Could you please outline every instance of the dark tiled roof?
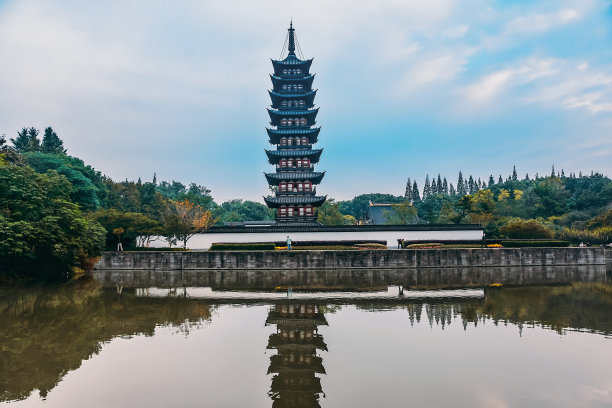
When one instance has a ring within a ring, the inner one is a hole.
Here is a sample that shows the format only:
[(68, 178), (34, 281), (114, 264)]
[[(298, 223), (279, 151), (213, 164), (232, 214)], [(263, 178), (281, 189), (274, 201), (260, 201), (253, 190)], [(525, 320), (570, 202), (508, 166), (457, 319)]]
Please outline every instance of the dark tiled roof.
[(267, 150), (265, 150), (267, 155), (269, 159), (276, 158), (283, 158), (304, 157), (308, 157), (314, 160), (318, 160), (323, 150), (324, 149), (309, 149), (311, 150), (304, 149), (300, 149), (298, 145), (296, 149)]
[(266, 204), (271, 208), (276, 208), (282, 205), (299, 205), (310, 204), (316, 206), (323, 204), (326, 199), (326, 196), (283, 196), (279, 197), (264, 197)]
[(320, 183), (326, 172), (283, 172), (281, 173), (265, 173), (265, 177), (270, 185), (278, 185), (282, 181), (302, 180), (306, 181), (310, 181), (315, 184)]
[(383, 225), (388, 223), (387, 214), (392, 215), (395, 211), (392, 204), (374, 204), (376, 205), (371, 205), (367, 207), (368, 217), (373, 225)]
[(281, 110), (271, 109), (267, 109), (272, 119), (274, 115), (275, 116), (283, 117), (292, 116), (290, 117), (298, 116), (302, 117), (315, 116), (318, 112), (319, 108), (311, 109), (304, 108), (304, 109)]

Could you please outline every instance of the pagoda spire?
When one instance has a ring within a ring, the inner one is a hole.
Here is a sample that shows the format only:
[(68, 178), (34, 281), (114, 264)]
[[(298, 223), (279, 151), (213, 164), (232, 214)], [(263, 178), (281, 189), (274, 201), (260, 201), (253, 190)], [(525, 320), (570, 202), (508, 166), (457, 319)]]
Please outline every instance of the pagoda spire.
[(293, 27), (292, 23), (292, 19), (291, 18), (290, 24), (290, 28), (288, 29), (289, 35), (288, 47), (289, 55), (294, 55), (295, 57), (295, 36), (294, 32), (295, 30)]

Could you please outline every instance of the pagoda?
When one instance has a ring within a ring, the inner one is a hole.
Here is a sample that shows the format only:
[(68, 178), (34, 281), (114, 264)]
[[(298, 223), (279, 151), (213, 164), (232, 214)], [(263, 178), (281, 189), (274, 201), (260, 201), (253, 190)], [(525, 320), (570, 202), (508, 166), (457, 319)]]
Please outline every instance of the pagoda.
[(266, 150), (269, 163), (276, 166), (275, 173), (264, 173), (268, 183), (275, 196), (263, 197), (268, 207), (276, 209), (276, 220), (278, 224), (288, 226), (317, 225), (317, 209), (326, 201), (326, 196), (317, 196), (315, 186), (321, 182), (325, 172), (314, 172), (314, 165), (318, 163), (323, 149), (313, 149), (313, 145), (317, 143), (320, 127), (315, 127), (318, 108), (314, 108), (314, 100), (316, 93), (312, 88), (314, 74), (309, 73), (313, 59), (303, 60), (297, 57), (295, 31), (291, 22), (285, 43), (288, 51), (286, 58), (272, 61), (274, 72), (271, 76), (273, 88), (269, 93), (272, 104), (268, 111), (272, 128), (267, 128), (270, 143), (275, 146), (275, 150)]
[(277, 354), (271, 355), (268, 374), (273, 374), (269, 396), (273, 401), (272, 408), (290, 407), (295, 408), (321, 408), (319, 400), (323, 393), (319, 375), (325, 374), (322, 358), (318, 350), (327, 351), (327, 346), (318, 331), (318, 326), (328, 324), (324, 315), (318, 305), (312, 304), (298, 304), (290, 302), (283, 302), (274, 306), (269, 312), (265, 325), (276, 325), (276, 333), (270, 334), (267, 349), (276, 350)]

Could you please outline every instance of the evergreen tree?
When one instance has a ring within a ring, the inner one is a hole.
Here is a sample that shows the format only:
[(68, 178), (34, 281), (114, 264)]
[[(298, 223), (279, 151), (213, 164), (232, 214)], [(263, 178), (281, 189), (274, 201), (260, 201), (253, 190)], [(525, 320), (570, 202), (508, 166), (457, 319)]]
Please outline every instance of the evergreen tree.
[(443, 185), (442, 189), (443, 189), (442, 193), (446, 195), (447, 195), (449, 194), (449, 190), (448, 183), (446, 178), (444, 178), (443, 181)]
[(412, 185), (410, 177), (409, 179), (408, 177), (405, 190), (405, 194), (404, 196), (406, 200), (410, 202), (412, 199)]
[(436, 195), (437, 193), (438, 188), (437, 185), (435, 178), (432, 178), (432, 180), (430, 190), (430, 195)]
[(476, 192), (476, 188), (474, 180), (471, 174), (469, 177), (468, 186), (468, 190), (470, 195), (474, 194)]
[(156, 174), (154, 171), (153, 181), (152, 179), (152, 184), (156, 186), (157, 185), (157, 181)]
[(530, 179), (528, 173), (526, 173), (525, 177), (525, 181), (529, 181)]
[(514, 164), (513, 168), (512, 177), (512, 181), (517, 181), (518, 179), (516, 170), (516, 166)]
[(488, 183), (488, 187), (492, 187), (495, 183), (494, 177), (491, 174), (489, 177)]
[(416, 179), (413, 183), (412, 190), (412, 202), (415, 203), (420, 201), (421, 199), (420, 197), (418, 187)]
[(583, 176), (581, 171), (579, 171), (579, 178), (582, 178)]
[(555, 177), (555, 172), (554, 163), (552, 166), (551, 177)]
[(18, 137), (15, 139), (10, 139), (16, 151), (23, 153), (31, 151), (36, 151), (40, 150), (40, 142), (38, 138), (39, 131), (33, 127), (29, 129), (25, 128), (18, 132)]
[(464, 187), (464, 181), (461, 170), (459, 173), (457, 184), (457, 194), (461, 196), (463, 196), (467, 194)]
[(66, 153), (66, 149), (64, 149), (62, 140), (56, 134), (51, 127), (47, 127), (44, 132), (44, 136), (43, 136), (41, 149), (44, 153), (57, 154), (62, 154)]
[(430, 194), (431, 190), (429, 177), (427, 173), (426, 177), (422, 195), (423, 200), (427, 198)]
[(456, 194), (455, 188), (454, 187), (452, 183), (450, 183), (449, 193), (451, 196), (455, 196)]
[(561, 177), (565, 177), (564, 171), (562, 168), (561, 173)]
[(501, 184), (503, 183), (503, 179), (502, 179), (501, 175), (499, 175), (498, 182), (496, 183)]
[(444, 192), (444, 190), (440, 174), (439, 173), (437, 177), (437, 181), (436, 183), (437, 189), (436, 193), (439, 194), (443, 194)]

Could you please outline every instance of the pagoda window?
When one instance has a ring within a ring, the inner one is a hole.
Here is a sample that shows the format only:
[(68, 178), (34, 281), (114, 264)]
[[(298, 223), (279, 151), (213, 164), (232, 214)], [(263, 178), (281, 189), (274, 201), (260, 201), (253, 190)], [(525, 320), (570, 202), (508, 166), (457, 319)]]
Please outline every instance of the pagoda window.
[(309, 159), (306, 158), (302, 160), (302, 163), (304, 167), (308, 167), (310, 166), (310, 162)]
[(302, 126), (306, 126), (307, 124), (307, 120), (305, 118), (301, 118), (299, 121), (299, 124)]
[(287, 124), (287, 120), (285, 119), (281, 119), (280, 124), (282, 126), (286, 126)]
[(293, 160), (289, 159), (287, 162), (287, 166), (289, 167), (293, 167), (294, 165)]
[(287, 185), (287, 189), (288, 191), (292, 191), (293, 189), (293, 185), (292, 183), (288, 183)]
[(286, 167), (287, 165), (287, 160), (283, 159), (281, 160), (280, 161), (280, 166), (282, 167)]
[(301, 100), (298, 102), (299, 107), (304, 107), (305, 105), (305, 101)]
[(287, 141), (287, 145), (290, 146), (293, 144), (293, 140), (292, 138), (288, 138)]
[(304, 216), (305, 214), (304, 209), (303, 207), (299, 207), (299, 214), (300, 216)]
[(293, 207), (289, 207), (288, 209), (287, 207), (287, 216), (292, 217), (294, 214), (294, 209)]
[(280, 145), (283, 146), (287, 145), (287, 139), (284, 137), (280, 139)]
[(298, 159), (296, 161), (296, 165), (297, 167), (301, 167), (302, 165), (302, 160)]
[(287, 101), (282, 101), (281, 103), (281, 107), (286, 108), (288, 105)]
[(301, 140), (300, 138), (296, 138), (295, 140), (295, 144), (297, 145), (301, 145)]
[(285, 91), (289, 88), (287, 85), (282, 85), (282, 90), (286, 90)]
[(285, 217), (287, 212), (285, 207), (281, 207), (279, 210), (279, 216), (284, 217)]
[(312, 215), (312, 207), (308, 206), (305, 209), (306, 215)]
[(302, 143), (303, 145), (307, 145), (308, 143), (308, 139), (307, 137), (303, 137), (302, 139)]
[(303, 191), (304, 188), (302, 187), (304, 187), (302, 183), (298, 183), (297, 185), (298, 187), (298, 191), (301, 191), (299, 192)]
[(287, 186), (286, 183), (284, 183), (284, 182), (279, 185), (279, 190), (282, 191), (286, 191)]
[(304, 190), (307, 191), (311, 191), (312, 187), (312, 184), (309, 182), (305, 182), (304, 185)]
[(301, 69), (297, 69), (295, 70), (297, 75), (299, 75), (303, 72), (302, 71)]

